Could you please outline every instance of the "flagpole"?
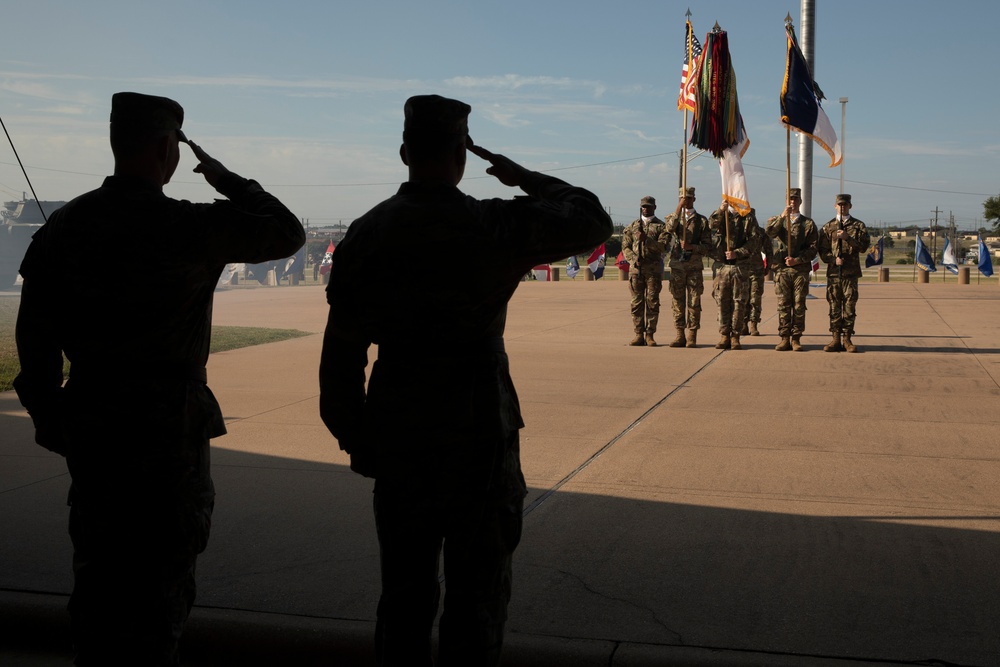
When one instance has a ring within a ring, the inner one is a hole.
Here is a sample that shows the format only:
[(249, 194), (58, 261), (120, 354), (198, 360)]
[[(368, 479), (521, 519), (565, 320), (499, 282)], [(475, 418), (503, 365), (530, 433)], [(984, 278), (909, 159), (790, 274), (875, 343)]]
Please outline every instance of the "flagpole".
[[(687, 190), (688, 130), (688, 109), (686, 101), (687, 91), (693, 72), (693, 28), (690, 22), (691, 13), (688, 7), (686, 14), (686, 36), (687, 60), (688, 64), (687, 75), (682, 93), (683, 99), (683, 105), (684, 143), (682, 151), (682, 177), (681, 194), (686, 195)], [(682, 233), (681, 238), (682, 244), (686, 242), (686, 217), (680, 221)]]
[[(790, 136), (791, 130), (786, 125), (786, 195), (785, 202), (787, 207), (790, 200)], [(789, 213), (786, 217), (787, 242), (786, 251), (786, 258), (791, 256), (791, 247), (792, 243), (791, 236), (791, 217)]]

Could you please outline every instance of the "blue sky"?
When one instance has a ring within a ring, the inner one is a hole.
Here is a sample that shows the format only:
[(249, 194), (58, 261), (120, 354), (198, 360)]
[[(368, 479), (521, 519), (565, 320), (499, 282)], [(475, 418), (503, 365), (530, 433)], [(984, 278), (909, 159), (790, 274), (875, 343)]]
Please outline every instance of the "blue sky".
[[(185, 132), (235, 172), (258, 180), (314, 226), (349, 221), (394, 192), (407, 173), (398, 158), (403, 104), (409, 95), (433, 92), (462, 99), (474, 106), (469, 129), (478, 144), (596, 192), (620, 225), (635, 217), (641, 196), (656, 195), (663, 215), (674, 207), (683, 134), (682, 114), (676, 110), (686, 10), (701, 41), (716, 21), (728, 32), (742, 112), (752, 144), (744, 158), (750, 201), (762, 219), (781, 210), (785, 183), (785, 132), (779, 121), (779, 96), (785, 62), (784, 16), (790, 12), (800, 35), (800, 2), (771, 0), (595, 1), (510, 0), (499, 4), (462, 1), (185, 1), (180, 2), (31, 0), (4, 9), (4, 47), (0, 55), (0, 113), (40, 199), (68, 199), (98, 185), (113, 166), (106, 138), (110, 98), (115, 91), (132, 90), (175, 97), (186, 108)], [(1000, 87), (995, 84), (1000, 45), (987, 31), (1000, 23), (1000, 4), (992, 0), (939, 2), (923, 0), (816, 0), (815, 77), (828, 97), (824, 107), (839, 134), (842, 97), (846, 97), (845, 190), (854, 195), (854, 214), (871, 225), (926, 224), (936, 208), (963, 228), (981, 227), (984, 199), (1000, 193)], [(812, 216), (822, 223), (831, 217), (841, 174), (815, 146)], [(699, 209), (706, 211), (718, 205), (721, 190), (717, 162), (705, 155), (689, 163), (688, 183), (697, 187)], [(196, 201), (210, 201), (215, 193), (191, 170), (196, 163), (188, 152), (166, 193)], [(0, 197), (16, 200), (28, 188), (9, 145), (0, 145)], [(462, 189), (478, 198), (513, 194), (483, 173), (486, 164), (472, 156)], [(796, 138), (793, 134), (792, 182), (797, 183)]]

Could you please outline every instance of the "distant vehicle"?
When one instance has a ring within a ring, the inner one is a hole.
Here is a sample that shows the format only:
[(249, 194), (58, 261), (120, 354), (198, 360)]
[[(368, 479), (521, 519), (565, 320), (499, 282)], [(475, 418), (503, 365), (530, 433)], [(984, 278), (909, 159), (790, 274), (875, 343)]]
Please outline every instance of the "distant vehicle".
[[(18, 276), (18, 270), (24, 254), (35, 231), (44, 224), (46, 217), (66, 203), (65, 201), (45, 201), (37, 202), (33, 199), (28, 199), (23, 196), (21, 200), (4, 202), (3, 207), (0, 211), (0, 270), (0, 290), (7, 289), (14, 285)], [(39, 204), (46, 214), (42, 215)]]

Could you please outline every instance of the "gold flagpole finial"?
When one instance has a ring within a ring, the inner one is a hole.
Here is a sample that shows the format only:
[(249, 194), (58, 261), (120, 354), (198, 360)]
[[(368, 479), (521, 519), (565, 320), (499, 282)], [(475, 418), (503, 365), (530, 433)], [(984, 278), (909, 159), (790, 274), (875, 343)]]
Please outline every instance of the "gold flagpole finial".
[(713, 33), (717, 33), (722, 32), (722, 29), (718, 22), (715, 22), (715, 24), (712, 31)]
[(787, 15), (786, 13), (785, 24), (787, 26), (792, 25), (793, 21), (792, 16), (791, 18), (790, 13), (788, 13)]
[(689, 22), (690, 20), (690, 16), (691, 18), (692, 14), (689, 7), (686, 13), (686, 17)]

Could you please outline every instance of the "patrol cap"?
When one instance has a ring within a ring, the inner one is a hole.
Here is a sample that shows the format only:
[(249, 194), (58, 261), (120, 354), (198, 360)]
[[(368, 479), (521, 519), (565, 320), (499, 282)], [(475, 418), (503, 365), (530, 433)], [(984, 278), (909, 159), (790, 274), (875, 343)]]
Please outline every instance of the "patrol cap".
[(113, 129), (139, 130), (168, 132), (172, 130), (179, 130), (182, 125), (184, 113), (180, 104), (169, 98), (130, 92), (120, 92), (113, 95), (110, 121)]
[(427, 139), (468, 134), (468, 117), (471, 111), (471, 106), (460, 101), (436, 95), (420, 95), (411, 97), (404, 103), (404, 141), (414, 139)]
[(695, 187), (688, 187), (686, 188), (679, 188), (679, 198), (689, 197), (694, 198), (695, 196)]
[(836, 204), (851, 204), (851, 194), (838, 194), (836, 197)]
[(655, 208), (656, 204), (655, 198), (652, 196), (645, 196), (641, 199), (640, 206), (649, 206)]
[(789, 198), (796, 198), (801, 200), (801, 188), (789, 188)]

